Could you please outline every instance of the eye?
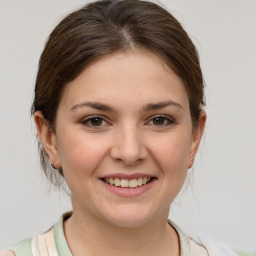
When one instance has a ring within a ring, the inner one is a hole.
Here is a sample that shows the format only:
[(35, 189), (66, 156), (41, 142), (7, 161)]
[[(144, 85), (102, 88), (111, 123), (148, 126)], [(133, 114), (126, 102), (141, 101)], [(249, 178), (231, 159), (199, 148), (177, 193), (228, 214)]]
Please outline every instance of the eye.
[(160, 116), (156, 116), (152, 118), (149, 122), (150, 125), (159, 126), (164, 126), (173, 124), (175, 122), (172, 119), (166, 116), (158, 115)]
[(89, 117), (82, 121), (82, 124), (90, 127), (97, 127), (106, 126), (107, 124), (107, 122), (101, 117), (96, 116), (94, 117)]

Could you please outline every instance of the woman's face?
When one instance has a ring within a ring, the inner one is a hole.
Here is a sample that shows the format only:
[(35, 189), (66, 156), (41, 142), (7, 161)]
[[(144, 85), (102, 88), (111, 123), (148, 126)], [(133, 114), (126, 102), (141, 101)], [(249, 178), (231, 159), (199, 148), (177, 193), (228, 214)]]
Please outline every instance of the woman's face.
[(57, 151), (52, 152), (47, 150), (51, 160), (54, 160), (56, 165), (61, 165), (63, 169), (65, 178), (72, 193), (73, 210), (94, 218), (98, 218), (118, 226), (139, 226), (157, 218), (167, 217), (170, 204), (179, 192), (184, 182), (188, 169), (192, 164), (202, 133), (204, 121), (200, 121), (199, 128), (193, 132), (189, 108), (189, 100), (182, 80), (155, 55), (147, 51), (135, 51), (126, 53), (117, 53), (104, 58), (89, 66), (73, 81), (65, 89), (57, 112), (56, 131), (51, 140)]

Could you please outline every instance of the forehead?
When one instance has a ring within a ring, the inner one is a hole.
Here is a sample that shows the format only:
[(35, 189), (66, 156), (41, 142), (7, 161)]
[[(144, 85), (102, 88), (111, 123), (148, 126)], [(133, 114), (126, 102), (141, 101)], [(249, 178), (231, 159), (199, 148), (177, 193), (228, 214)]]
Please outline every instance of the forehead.
[(115, 53), (104, 57), (85, 68), (77, 78), (68, 84), (63, 93), (61, 104), (70, 105), (87, 100), (96, 101), (102, 101), (106, 103), (118, 103), (127, 104), (127, 107), (133, 104), (146, 104), (150, 101), (162, 101), (173, 100), (182, 103), (182, 105), (188, 105), (188, 97), (182, 80), (171, 68), (166, 65), (162, 59), (153, 53), (143, 50), (136, 50), (123, 53)]

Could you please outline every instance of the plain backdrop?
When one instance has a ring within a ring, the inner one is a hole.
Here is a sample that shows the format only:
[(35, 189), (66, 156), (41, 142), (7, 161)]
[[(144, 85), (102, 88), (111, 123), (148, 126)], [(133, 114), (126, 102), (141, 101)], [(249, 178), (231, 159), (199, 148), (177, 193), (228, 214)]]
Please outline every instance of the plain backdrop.
[[(227, 243), (234, 247), (249, 250), (256, 250), (256, 101), (256, 1), (250, 0), (172, 0), (161, 1), (185, 27), (198, 49), (206, 83), (207, 112), (208, 116), (206, 131), (194, 168), (189, 172), (193, 174), (190, 180), (191, 186), (185, 189), (171, 207), (170, 218), (188, 232), (200, 233), (219, 241)], [(46, 229), (57, 221), (60, 215), (71, 208), (68, 196), (61, 192), (55, 191), (48, 192), (49, 186), (40, 170), (35, 137), (35, 128), (29, 113), (32, 100), (34, 83), (37, 70), (38, 60), (46, 39), (53, 28), (66, 14), (86, 3), (88, 1), (56, 0), (0, 0), (0, 249), (6, 248), (19, 240), (32, 236)]]

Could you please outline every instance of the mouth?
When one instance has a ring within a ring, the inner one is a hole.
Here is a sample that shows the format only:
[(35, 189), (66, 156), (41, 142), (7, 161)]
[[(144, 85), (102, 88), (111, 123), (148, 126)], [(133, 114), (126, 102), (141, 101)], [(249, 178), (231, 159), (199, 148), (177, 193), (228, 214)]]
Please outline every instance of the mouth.
[(151, 177), (141, 177), (128, 180), (129, 179), (122, 179), (115, 177), (112, 178), (102, 178), (101, 180), (106, 183), (110, 185), (115, 187), (130, 188), (135, 188), (144, 186), (148, 184), (157, 178)]

